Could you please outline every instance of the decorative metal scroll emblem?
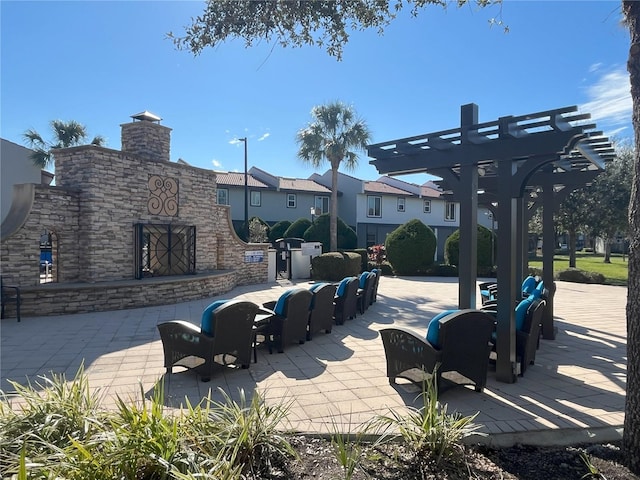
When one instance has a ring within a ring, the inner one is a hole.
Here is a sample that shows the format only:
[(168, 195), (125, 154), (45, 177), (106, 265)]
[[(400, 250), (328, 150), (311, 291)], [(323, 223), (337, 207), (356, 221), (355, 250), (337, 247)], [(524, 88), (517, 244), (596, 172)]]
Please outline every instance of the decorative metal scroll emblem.
[(177, 179), (170, 177), (163, 177), (155, 175), (150, 175), (148, 183), (149, 188), (148, 211), (150, 215), (155, 215), (178, 216), (178, 199), (179, 185)]

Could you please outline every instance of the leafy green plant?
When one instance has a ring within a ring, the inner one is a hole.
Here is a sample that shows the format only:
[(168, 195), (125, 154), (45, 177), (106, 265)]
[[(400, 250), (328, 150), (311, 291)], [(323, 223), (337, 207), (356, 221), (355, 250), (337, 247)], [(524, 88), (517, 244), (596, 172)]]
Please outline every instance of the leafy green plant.
[[(497, 258), (495, 249), (497, 245), (494, 233), (490, 230), (483, 226), (478, 225), (477, 230), (477, 266), (478, 272), (484, 275), (490, 271), (492, 267), (492, 262)], [(458, 229), (448, 237), (445, 243), (445, 261), (450, 265), (459, 266), (459, 256), (460, 230)], [(493, 246), (494, 253), (491, 252)], [(494, 237), (493, 243), (492, 236)]]
[[(363, 433), (360, 431), (353, 436), (352, 435), (343, 433), (334, 417), (332, 415), (330, 428), (331, 432), (331, 443), (336, 458), (343, 470), (345, 480), (350, 480), (353, 476), (360, 463), (360, 459), (363, 451), (362, 437)], [(351, 426), (351, 413), (348, 420)]]
[(100, 391), (91, 391), (82, 365), (71, 382), (67, 380), (64, 374), (52, 374), (51, 378), (40, 376), (38, 381), (24, 385), (10, 381), (14, 391), (10, 396), (2, 392), (0, 404), (0, 477), (17, 473), (22, 468), (20, 459), (23, 455), (30, 470), (38, 470), (47, 465), (58, 463), (64, 449), (76, 441), (83, 441), (91, 437), (96, 430), (99, 420)]
[(213, 435), (221, 450), (219, 457), (234, 467), (240, 464), (253, 473), (270, 470), (274, 458), (296, 456), (295, 451), (288, 441), (285, 435), (279, 430), (290, 408), (290, 404), (267, 405), (261, 395), (256, 391), (248, 404), (244, 390), (239, 390), (239, 402), (234, 401), (224, 390), (220, 389), (223, 398), (223, 402), (213, 402), (209, 399), (211, 406), (207, 409), (209, 421), (214, 425)]
[(291, 222), (287, 220), (282, 221), (278, 222), (272, 226), (269, 230), (268, 237), (269, 242), (273, 242), (276, 240), (284, 237), (284, 234), (291, 225)]
[(421, 395), (423, 402), (423, 406), (419, 408), (409, 407), (409, 413), (403, 414), (395, 410), (390, 410), (389, 415), (380, 415), (373, 419), (370, 426), (381, 433), (379, 442), (386, 442), (398, 433), (417, 458), (423, 459), (430, 457), (438, 464), (444, 459), (448, 459), (456, 453), (462, 453), (462, 439), (476, 432), (481, 426), (474, 423), (477, 414), (470, 416), (464, 416), (457, 413), (447, 413), (447, 404), (441, 405), (437, 398), (437, 387), (434, 380), (436, 372), (431, 375), (426, 377)]
[[(304, 232), (303, 238), (307, 241), (318, 241), (323, 243), (323, 252), (330, 252), (330, 214), (324, 214), (316, 218), (314, 222), (306, 232)], [(357, 245), (357, 236), (354, 230), (346, 224), (343, 220), (337, 217), (337, 246), (338, 250), (346, 250), (355, 249)]]
[(303, 238), (304, 233), (310, 228), (312, 224), (310, 220), (306, 218), (302, 217), (292, 223), (286, 230), (283, 235), (284, 238)]
[(387, 259), (392, 266), (394, 273), (401, 275), (414, 275), (426, 272), (426, 271), (433, 262), (436, 248), (436, 238), (432, 229), (417, 219), (413, 219), (396, 229), (388, 235), (385, 243), (385, 247)]
[(593, 479), (606, 480), (606, 477), (601, 473), (597, 467), (593, 465), (589, 456), (584, 452), (580, 452), (580, 457), (583, 462), (589, 471), (580, 478), (583, 479)]

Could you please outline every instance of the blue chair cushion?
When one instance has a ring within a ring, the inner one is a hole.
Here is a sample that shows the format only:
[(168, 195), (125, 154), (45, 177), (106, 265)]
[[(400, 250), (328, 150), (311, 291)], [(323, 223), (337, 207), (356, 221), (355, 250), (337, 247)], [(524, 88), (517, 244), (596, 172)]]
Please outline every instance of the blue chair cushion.
[(521, 331), (524, 325), (524, 323), (529, 306), (532, 304), (536, 297), (533, 294), (528, 297), (520, 302), (517, 306), (515, 310), (515, 316), (516, 330)]
[(283, 293), (279, 298), (274, 308), (274, 312), (278, 315), (283, 315), (284, 313), (285, 302), (288, 297), (299, 289), (290, 289)]
[(536, 279), (532, 276), (528, 276), (523, 280), (521, 288), (523, 296), (525, 295), (529, 295), (535, 290), (537, 283)]
[(458, 311), (459, 310), (446, 310), (433, 317), (430, 321), (427, 328), (427, 332), (426, 339), (430, 344), (436, 348), (440, 348), (439, 341), (439, 321), (440, 319)]
[(314, 292), (325, 285), (327, 285), (327, 283), (325, 282), (318, 282), (313, 284), (309, 287), (310, 292), (311, 291)]
[(214, 311), (219, 307), (229, 301), (228, 299), (215, 301), (204, 309), (201, 318), (201, 323), (200, 327), (202, 332), (206, 334), (211, 336), (213, 335), (214, 325), (213, 319), (214, 315)]
[(360, 273), (359, 282), (359, 287), (360, 289), (364, 289), (365, 287), (366, 281), (369, 276), (369, 272), (367, 271)]
[(345, 277), (340, 283), (337, 289), (336, 295), (340, 297), (344, 295), (348, 282), (354, 277)]
[[(315, 283), (309, 287), (310, 291), (315, 294), (316, 291), (328, 284), (325, 282), (317, 282), (319, 283)], [(315, 295), (313, 295), (311, 299), (309, 310), (313, 310), (315, 305)]]

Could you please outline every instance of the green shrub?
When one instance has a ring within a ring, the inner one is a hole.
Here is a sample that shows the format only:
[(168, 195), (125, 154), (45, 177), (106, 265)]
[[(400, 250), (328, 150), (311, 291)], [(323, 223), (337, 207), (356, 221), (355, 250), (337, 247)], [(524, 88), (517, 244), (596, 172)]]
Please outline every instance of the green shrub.
[[(492, 268), (492, 259), (497, 258), (494, 251), (493, 258), (491, 252), (492, 242), (495, 250), (497, 242), (492, 240), (493, 233), (484, 226), (478, 225), (477, 230), (477, 266), (478, 272), (489, 273)], [(445, 260), (447, 264), (452, 265), (459, 266), (459, 254), (460, 230), (458, 229), (451, 235), (447, 239), (445, 243)]]
[(354, 276), (360, 274), (361, 263), (361, 259), (360, 255), (352, 252), (328, 252), (313, 258), (311, 263), (312, 269), (312, 279), (330, 281), (334, 282), (342, 280), (345, 276)]
[(446, 264), (434, 264), (427, 270), (426, 274), (432, 276), (452, 277), (456, 277), (459, 275), (457, 266)]
[(370, 271), (374, 269), (378, 269), (382, 271), (382, 275), (386, 275), (389, 276), (393, 275), (393, 271), (392, 266), (388, 263), (390, 262), (385, 261), (379, 264), (375, 262), (368, 262), (368, 270)]
[(269, 225), (264, 221), (258, 217), (254, 215), (249, 221), (249, 243), (264, 243), (268, 242)]
[(426, 272), (428, 268), (432, 265), (437, 241), (433, 230), (419, 220), (414, 219), (399, 227), (388, 235), (385, 244), (387, 258), (393, 269), (394, 273), (401, 275), (414, 275)]
[(289, 226), (284, 233), (283, 238), (304, 238), (304, 234), (311, 225), (311, 220), (304, 218), (300, 218), (294, 222)]
[(355, 249), (351, 250), (351, 252), (359, 254), (361, 257), (361, 268), (360, 272), (368, 271), (369, 270), (368, 265), (368, 253), (367, 249)]
[(556, 278), (559, 280), (578, 283), (604, 284), (606, 279), (602, 273), (585, 271), (575, 268), (569, 268), (569, 269), (561, 271), (556, 274)]
[(291, 222), (287, 220), (282, 221), (278, 222), (272, 226), (269, 230), (269, 234), (268, 238), (269, 242), (273, 242), (278, 239), (283, 238), (286, 231), (291, 226)]
[[(317, 241), (323, 243), (323, 252), (330, 252), (330, 214), (324, 214), (316, 218), (314, 222), (308, 230), (304, 233), (303, 238), (307, 241)], [(337, 220), (337, 248), (340, 250), (348, 250), (355, 249), (357, 245), (357, 236), (354, 230), (350, 227), (339, 218)]]

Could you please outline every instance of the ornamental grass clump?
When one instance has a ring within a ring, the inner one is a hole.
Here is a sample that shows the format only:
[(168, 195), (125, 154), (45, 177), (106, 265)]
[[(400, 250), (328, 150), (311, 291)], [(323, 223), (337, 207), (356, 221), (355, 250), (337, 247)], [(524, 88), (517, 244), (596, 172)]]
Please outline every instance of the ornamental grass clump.
[(409, 413), (404, 414), (395, 410), (390, 410), (389, 415), (381, 415), (372, 420), (371, 425), (380, 435), (379, 443), (385, 443), (399, 435), (413, 454), (419, 465), (432, 460), (437, 465), (441, 464), (443, 460), (453, 460), (464, 457), (464, 447), (461, 441), (466, 437), (477, 432), (481, 425), (473, 423), (477, 415), (466, 416), (456, 413), (447, 413), (447, 404), (441, 405), (437, 398), (437, 388), (433, 380), (435, 373), (426, 380), (422, 394), (423, 406), (419, 408), (408, 407)]
[(186, 408), (165, 412), (163, 382), (157, 383), (149, 399), (140, 384), (141, 400), (116, 398), (116, 411), (100, 410), (99, 392), (90, 390), (86, 376), (82, 367), (70, 383), (63, 375), (53, 375), (51, 379), (44, 377), (37, 383), (24, 386), (12, 382), (15, 391), (10, 395), (0, 392), (0, 478), (22, 479), (109, 480), (195, 479), (244, 480), (268, 474), (273, 464), (296, 458), (295, 452), (284, 435), (277, 430), (286, 417), (289, 407), (285, 405), (268, 406), (256, 391), (249, 403), (243, 391), (239, 391), (240, 401), (236, 402), (225, 391), (221, 402), (211, 401), (211, 393), (194, 407), (186, 400)]
[(20, 457), (24, 456), (24, 462), (31, 469), (47, 471), (48, 467), (61, 461), (65, 456), (65, 450), (75, 442), (85, 442), (99, 430), (101, 421), (99, 390), (91, 391), (82, 365), (73, 379), (68, 382), (64, 374), (52, 374), (50, 378), (41, 375), (36, 382), (25, 385), (10, 381), (14, 391), (9, 393), (0, 391), (0, 478), (8, 478), (18, 473), (21, 464)]

